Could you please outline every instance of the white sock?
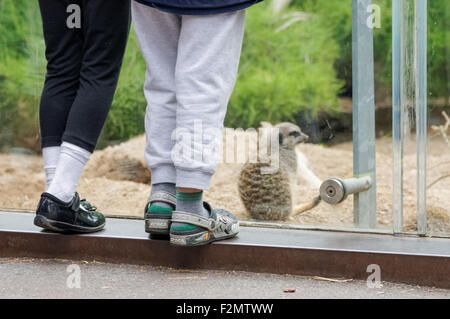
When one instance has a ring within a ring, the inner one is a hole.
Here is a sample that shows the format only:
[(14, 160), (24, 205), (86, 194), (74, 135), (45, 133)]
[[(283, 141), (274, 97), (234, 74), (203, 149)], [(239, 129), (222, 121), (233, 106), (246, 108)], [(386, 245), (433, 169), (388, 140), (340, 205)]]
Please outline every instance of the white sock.
[(42, 151), (44, 163), (45, 179), (46, 179), (45, 191), (47, 191), (54, 177), (59, 157), (60, 153), (60, 146), (56, 146), (54, 147), (46, 147), (42, 149)]
[(70, 202), (73, 198), (76, 191), (79, 180), (83, 172), (84, 168), (90, 157), (91, 153), (84, 149), (75, 145), (65, 142), (63, 142), (61, 146), (60, 154), (54, 178), (47, 192), (53, 195), (62, 201), (66, 202)]

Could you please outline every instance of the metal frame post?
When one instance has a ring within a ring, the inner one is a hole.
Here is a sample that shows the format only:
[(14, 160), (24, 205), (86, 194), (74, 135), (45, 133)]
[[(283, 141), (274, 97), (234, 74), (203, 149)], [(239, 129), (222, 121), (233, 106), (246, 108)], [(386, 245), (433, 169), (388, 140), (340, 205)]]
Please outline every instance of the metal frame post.
[[(415, 105), (416, 121), (416, 145), (417, 167), (417, 222), (419, 235), (426, 235), (427, 229), (426, 197), (427, 193), (426, 177), (427, 173), (427, 0), (398, 0), (393, 2), (392, 14), (393, 24), (393, 105), (393, 228), (394, 234), (402, 233), (403, 215), (403, 174), (404, 134), (408, 130), (407, 123), (408, 117), (406, 113), (409, 105)], [(413, 13), (412, 24), (409, 20)]]
[(375, 107), (374, 84), (374, 64), (373, 31), (368, 25), (367, 20), (370, 13), (368, 9), (372, 3), (372, 0), (352, 0), (353, 22), (353, 32), (352, 38), (353, 56), (352, 60), (353, 68), (353, 131), (354, 165), (354, 177), (371, 176), (372, 186), (368, 191), (359, 193), (354, 195), (354, 221), (356, 226), (362, 228), (371, 229), (376, 228), (376, 163), (375, 140)]
[(404, 114), (401, 97), (401, 92), (402, 52), (404, 48), (402, 44), (402, 34), (403, 0), (394, 0), (392, 3), (392, 49), (393, 53), (392, 62), (393, 90), (393, 103), (392, 108), (393, 124), (392, 132), (393, 154), (393, 233), (397, 234), (402, 232), (403, 224), (403, 175), (404, 171), (403, 162), (404, 147), (403, 140), (403, 135), (404, 129), (403, 127), (405, 114)]
[(418, 235), (426, 235), (427, 231), (427, 206), (426, 202), (427, 192), (427, 105), (427, 0), (415, 0), (415, 32), (416, 50), (415, 54), (416, 78), (416, 132), (417, 166), (417, 213)]

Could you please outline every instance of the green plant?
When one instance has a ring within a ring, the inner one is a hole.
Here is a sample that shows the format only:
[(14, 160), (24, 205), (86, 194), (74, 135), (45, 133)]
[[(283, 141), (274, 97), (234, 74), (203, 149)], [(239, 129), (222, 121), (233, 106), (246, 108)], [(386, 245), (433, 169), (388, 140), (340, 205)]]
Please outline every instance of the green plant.
[[(352, 86), (352, 0), (282, 0), (288, 5), (275, 14), (270, 0), (266, 0), (248, 10), (245, 38), (236, 88), (231, 98), (225, 125), (235, 127), (257, 127), (262, 120), (277, 122), (293, 119), (300, 112), (314, 115), (320, 112), (338, 112), (338, 96), (343, 95), (351, 96)], [(44, 42), (37, 1), (23, 0), (0, 0), (0, 150), (6, 145), (23, 146), (38, 149), (37, 139), (39, 135), (38, 106), (45, 74)], [(102, 137), (103, 141), (121, 140), (143, 133), (146, 103), (143, 92), (145, 65), (134, 32), (131, 32), (116, 95)], [(428, 0), (429, 15), (428, 26), (428, 84), (430, 100), (444, 100), (448, 106), (450, 97), (450, 5), (448, 0)], [(388, 100), (391, 95), (392, 64), (391, 59), (392, 36), (391, 29), (391, 5), (393, 0), (372, 0), (381, 7), (382, 27), (374, 30), (375, 66), (375, 86), (378, 102)]]
[(41, 61), (40, 57), (43, 53), (43, 44), (37, 3), (33, 1), (19, 0), (0, 0), (0, 125), (1, 129), (0, 136), (0, 149), (8, 144), (12, 144), (20, 146), (24, 145), (33, 148), (35, 143), (38, 130), (38, 98), (42, 85), (45, 64)]
[(139, 47), (134, 31), (131, 29), (130, 36), (125, 55), (117, 89), (111, 110), (105, 126), (103, 137), (108, 140), (118, 140), (132, 137), (144, 132), (144, 122), (146, 106), (147, 104), (143, 93), (143, 89), (146, 66)]
[[(293, 120), (294, 115), (303, 110), (308, 110), (315, 114), (320, 111), (331, 111), (338, 109), (337, 96), (340, 91), (342, 84), (336, 77), (336, 72), (333, 65), (339, 53), (339, 48), (333, 38), (331, 29), (323, 27), (323, 19), (320, 15), (308, 14), (299, 15), (298, 10), (287, 9), (278, 14), (273, 12), (269, 1), (255, 7), (249, 12), (240, 69), (236, 87), (229, 105), (229, 109), (226, 119), (226, 125), (236, 127), (245, 127), (258, 126), (261, 120), (279, 122), (285, 120)], [(291, 18), (304, 17), (291, 24), (286, 24)]]
[[(447, 100), (447, 106), (450, 102), (450, 3), (446, 0), (430, 0), (428, 4), (428, 85), (429, 93), (432, 98), (443, 98)], [(313, 13), (327, 18), (322, 21), (328, 29), (330, 26), (333, 31), (333, 36), (339, 47), (339, 55), (335, 62), (338, 78), (345, 80), (345, 86), (346, 94), (351, 96), (352, 85), (351, 81), (352, 67), (352, 0), (292, 0), (291, 7)], [(373, 0), (373, 3), (379, 6), (381, 10), (381, 28), (374, 30), (375, 84), (377, 99), (382, 100), (389, 99), (391, 95), (392, 77), (392, 4), (392, 0)]]

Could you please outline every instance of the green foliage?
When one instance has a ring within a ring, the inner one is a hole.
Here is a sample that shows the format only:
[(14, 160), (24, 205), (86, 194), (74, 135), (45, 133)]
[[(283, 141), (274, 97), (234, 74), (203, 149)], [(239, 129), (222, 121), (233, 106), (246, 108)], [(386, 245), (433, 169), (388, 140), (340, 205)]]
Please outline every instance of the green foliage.
[[(277, 122), (285, 120), (292, 120), (294, 115), (301, 110), (308, 110), (315, 114), (320, 111), (329, 111), (338, 109), (337, 96), (341, 87), (341, 82), (337, 80), (333, 64), (339, 54), (339, 49), (333, 38), (331, 28), (321, 27), (325, 18), (317, 15), (308, 16), (305, 20), (298, 21), (284, 28), (286, 22), (294, 16), (297, 10), (289, 9), (279, 15), (275, 15), (271, 9), (270, 2), (267, 1), (249, 10), (240, 69), (236, 87), (230, 102), (226, 125), (237, 127), (257, 127), (260, 121), (266, 121)], [(291, 14), (288, 20), (282, 17)]]
[(143, 93), (143, 89), (146, 66), (138, 45), (134, 30), (131, 29), (130, 36), (125, 55), (117, 89), (111, 110), (106, 123), (104, 133), (104, 137), (109, 140), (115, 140), (129, 138), (138, 135), (144, 131), (144, 122), (146, 106), (145, 98)]
[[(448, 0), (429, 0), (428, 5), (428, 88), (430, 96), (449, 99), (450, 95), (450, 6)], [(352, 0), (292, 0), (292, 7), (309, 12), (313, 12), (321, 16), (328, 17), (323, 22), (334, 31), (333, 37), (339, 46), (339, 56), (336, 60), (335, 66), (338, 73), (338, 78), (345, 80), (347, 93), (351, 95), (352, 45)], [(392, 73), (392, 0), (372, 0), (381, 8), (381, 29), (374, 29), (375, 71), (375, 83), (377, 97), (382, 100), (389, 99), (391, 95)]]
[[(236, 88), (231, 98), (225, 125), (244, 128), (257, 126), (261, 120), (275, 122), (290, 120), (302, 110), (314, 115), (322, 111), (329, 112), (338, 111), (338, 97), (342, 94), (350, 95), (352, 86), (352, 0), (292, 0), (289, 7), (277, 15), (272, 12), (270, 0), (266, 0), (248, 10), (245, 38)], [(38, 135), (38, 105), (45, 74), (44, 44), (37, 0), (0, 0), (0, 150), (5, 144), (30, 146)], [(143, 92), (145, 65), (133, 30), (132, 29), (114, 102), (103, 133), (103, 140), (125, 139), (143, 132), (146, 103)], [(429, 14), (428, 26), (429, 94), (433, 98), (450, 99), (450, 26), (450, 6), (448, 0), (432, 0), (428, 2)], [(372, 0), (381, 7), (382, 27), (374, 30), (376, 93), (378, 101), (388, 100), (391, 94), (392, 67), (391, 56), (392, 37), (391, 10), (392, 0)], [(299, 12), (307, 13), (308, 18), (286, 25)]]
[(450, 102), (450, 4), (448, 0), (430, 0), (428, 7), (429, 12), (428, 15), (428, 86), (430, 96), (434, 98), (445, 98), (448, 106)]
[[(0, 0), (0, 144), (0, 149), (5, 145), (25, 146), (38, 149), (37, 140), (39, 129), (38, 111), (39, 107), (39, 100), (45, 77), (45, 46), (42, 33), (41, 20), (37, 1), (21, 0)], [(143, 94), (143, 85), (145, 70), (145, 63), (140, 53), (136, 38), (133, 30), (131, 30), (130, 37), (116, 94), (102, 137), (106, 140), (130, 138), (144, 131), (144, 120), (146, 103)]]
[(19, 0), (0, 0), (0, 128), (0, 149), (7, 144), (14, 144), (19, 145), (27, 138), (31, 144), (38, 133), (38, 98), (42, 84), (41, 78), (44, 72), (44, 63), (39, 57), (43, 52), (43, 43), (39, 18), (39, 12), (35, 1)]
[(327, 0), (293, 0), (291, 5), (292, 7), (306, 12), (310, 12), (321, 18), (321, 24), (318, 28), (325, 28), (331, 32), (329, 35), (338, 45), (338, 54), (335, 60), (333, 61), (338, 74), (338, 78), (344, 80), (347, 87), (351, 87), (352, 63), (352, 0), (337, 0), (333, 1)]

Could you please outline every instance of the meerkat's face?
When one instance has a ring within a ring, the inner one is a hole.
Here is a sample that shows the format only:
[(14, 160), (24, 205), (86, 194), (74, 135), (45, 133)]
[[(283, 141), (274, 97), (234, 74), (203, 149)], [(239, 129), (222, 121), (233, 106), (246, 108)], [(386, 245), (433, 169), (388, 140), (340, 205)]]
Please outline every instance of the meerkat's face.
[(275, 126), (275, 127), (279, 129), (279, 138), (280, 146), (289, 149), (293, 149), (298, 144), (305, 142), (309, 139), (309, 136), (302, 132), (300, 128), (296, 125), (291, 123), (281, 123)]

